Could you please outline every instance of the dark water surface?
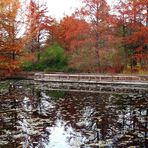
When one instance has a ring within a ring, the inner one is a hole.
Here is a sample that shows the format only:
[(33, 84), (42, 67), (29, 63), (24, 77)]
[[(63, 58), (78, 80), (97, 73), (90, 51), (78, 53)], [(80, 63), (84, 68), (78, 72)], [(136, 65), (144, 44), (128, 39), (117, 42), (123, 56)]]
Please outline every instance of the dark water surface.
[(39, 90), (27, 82), (22, 85), (22, 81), (12, 81), (10, 82), (0, 82), (0, 148), (98, 148), (102, 147), (107, 148), (125, 148), (129, 147), (136, 148), (148, 148), (148, 94), (125, 94), (121, 95), (109, 94), (70, 92), (64, 92), (45, 90)]

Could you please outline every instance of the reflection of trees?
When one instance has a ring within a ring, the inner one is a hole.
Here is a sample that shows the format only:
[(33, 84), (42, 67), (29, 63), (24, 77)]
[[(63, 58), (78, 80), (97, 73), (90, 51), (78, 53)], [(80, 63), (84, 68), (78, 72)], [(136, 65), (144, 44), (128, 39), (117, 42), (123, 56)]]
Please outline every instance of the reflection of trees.
[(120, 134), (115, 141), (115, 145), (120, 146), (126, 147), (131, 146), (135, 146), (146, 147), (148, 143), (146, 142), (148, 142), (146, 138), (148, 130), (147, 126), (147, 122), (148, 110), (147, 111), (148, 105), (147, 106), (148, 102), (147, 97), (146, 95), (140, 96), (142, 95), (132, 95), (130, 96), (120, 96), (116, 97), (116, 101), (115, 104), (119, 106), (118, 111), (120, 111), (118, 122), (121, 126), (121, 130)]
[(17, 106), (19, 106), (20, 100), (20, 96), (21, 92), (18, 92), (16, 88), (13, 84), (10, 84), (7, 92), (4, 93), (6, 94), (0, 95), (0, 112), (1, 116), (0, 121), (1, 119), (0, 126), (1, 144), (0, 146), (5, 147), (17, 147), (19, 144), (20, 140), (18, 138), (18, 140), (14, 142), (13, 137), (17, 136), (15, 135), (21, 133), (16, 133), (17, 127), (17, 123), (18, 117), (17, 115), (19, 110), (16, 110)]
[(74, 143), (82, 147), (86, 146), (96, 148), (103, 146), (123, 147), (134, 146), (147, 147), (148, 125), (147, 126), (148, 116), (148, 104), (147, 95), (119, 95), (101, 94), (79, 93), (70, 92), (63, 95), (56, 98), (56, 104), (53, 100), (49, 95), (49, 94), (39, 90), (35, 90), (32, 86), (24, 86), (20, 87), (15, 81), (15, 85), (11, 85), (9, 88), (9, 92), (5, 93), (5, 95), (0, 95), (0, 137), (5, 144), (3, 144), (3, 147), (21, 147), (20, 143), (23, 141), (23, 144), (27, 147), (36, 147), (34, 146), (42, 147), (46, 144), (50, 143), (50, 127), (55, 126), (58, 120), (65, 126), (65, 131), (69, 131), (71, 135), (68, 135), (67, 141), (70, 143)]
[[(59, 107), (61, 118), (67, 122), (68, 122), (68, 126), (72, 126), (75, 130), (72, 136), (76, 136), (80, 135), (77, 132), (81, 133), (81, 137), (86, 140), (83, 141), (84, 145), (88, 145), (94, 147), (98, 147), (102, 145), (107, 146), (115, 145), (116, 146), (122, 147), (138, 145), (142, 146), (145, 144), (146, 146), (147, 128), (147, 103), (146, 96), (134, 95), (131, 96), (127, 95), (123, 95), (119, 96), (106, 94), (98, 94), (92, 95), (94, 94), (73, 93), (69, 93), (65, 98), (59, 101)], [(83, 143), (82, 146), (83, 148)]]
[[(109, 132), (111, 125), (114, 121), (116, 118), (116, 116), (114, 116), (114, 110), (111, 110), (110, 106), (109, 105), (109, 95), (90, 94), (76, 93), (69, 93), (65, 98), (59, 102), (59, 106), (61, 113), (62, 119), (68, 122), (75, 130), (80, 132), (82, 137), (84, 137), (86, 138), (85, 143), (90, 144), (96, 142), (94, 143), (98, 143), (100, 140), (104, 140), (109, 138), (110, 136)], [(69, 113), (67, 116), (67, 112)]]
[[(52, 106), (52, 111), (51, 108), (51, 104), (50, 100), (51, 99), (46, 96), (44, 96), (41, 92), (37, 92), (31, 88), (24, 86), (20, 85), (19, 82), (12, 83), (6, 93), (2, 95), (0, 95), (0, 116), (1, 114), (0, 121), (0, 136), (1, 140), (0, 143), (0, 147), (8, 147), (14, 148), (18, 147), (22, 145), (26, 147), (34, 147), (38, 145), (39, 147), (43, 147), (44, 143), (48, 143), (49, 141), (49, 135), (50, 133), (46, 131), (46, 127), (54, 124), (54, 118), (51, 116), (55, 116), (54, 106)], [(49, 113), (49, 108), (50, 110), (50, 114), (47, 114), (47, 110)], [(21, 144), (19, 143), (24, 142)]]

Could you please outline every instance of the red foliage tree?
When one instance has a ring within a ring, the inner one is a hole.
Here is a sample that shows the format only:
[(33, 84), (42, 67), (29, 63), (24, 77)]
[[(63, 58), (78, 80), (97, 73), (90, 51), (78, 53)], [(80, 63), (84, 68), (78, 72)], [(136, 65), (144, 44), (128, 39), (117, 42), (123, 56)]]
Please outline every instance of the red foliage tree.
[(123, 27), (123, 34), (122, 39), (125, 50), (127, 56), (129, 60), (129, 65), (130, 63), (132, 70), (134, 65), (135, 66), (139, 64), (141, 68), (144, 66), (146, 66), (148, 62), (148, 39), (147, 40), (148, 34), (148, 1), (146, 0), (129, 0), (125, 2), (121, 0), (118, 6), (119, 18), (119, 22)]
[(55, 33), (56, 38), (60, 44), (65, 50), (69, 52), (70, 51), (74, 51), (80, 48), (84, 48), (85, 45), (86, 47), (86, 43), (89, 37), (89, 32), (90, 28), (88, 23), (83, 20), (80, 20), (75, 18), (71, 16), (67, 16), (62, 20), (56, 28)]
[(107, 49), (109, 46), (109, 42), (112, 37), (111, 32), (111, 23), (112, 17), (109, 12), (110, 10), (110, 8), (106, 0), (82, 0), (82, 1), (84, 5), (80, 10), (76, 10), (75, 15), (77, 17), (79, 17), (85, 19), (90, 24), (91, 28), (90, 30), (92, 43), (92, 48), (95, 48), (97, 57), (98, 65), (99, 70), (100, 68), (100, 64), (99, 51), (102, 50)]
[[(51, 28), (55, 20), (47, 15), (47, 11), (48, 12), (46, 4), (41, 3), (39, 0), (38, 1), (34, 0), (31, 0), (29, 4), (28, 12), (28, 18), (30, 18), (32, 19), (28, 19), (28, 26), (27, 30), (30, 40), (29, 45), (28, 43), (27, 48), (33, 53), (37, 52), (39, 53), (42, 49), (46, 47), (47, 40), (49, 40), (49, 36), (51, 35)], [(38, 61), (40, 58), (38, 53), (38, 55)]]

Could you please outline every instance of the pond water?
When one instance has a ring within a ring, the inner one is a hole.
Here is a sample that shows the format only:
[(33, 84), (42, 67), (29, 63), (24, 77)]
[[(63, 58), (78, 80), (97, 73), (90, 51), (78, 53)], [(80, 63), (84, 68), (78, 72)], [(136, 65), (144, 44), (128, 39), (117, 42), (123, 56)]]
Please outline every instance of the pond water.
[(28, 82), (18, 81), (6, 81), (0, 83), (0, 148), (98, 148), (102, 147), (107, 148), (117, 148), (115, 147), (124, 148), (129, 147), (144, 148), (148, 147), (148, 94), (113, 94), (73, 92), (65, 92), (45, 90), (40, 90), (36, 88)]

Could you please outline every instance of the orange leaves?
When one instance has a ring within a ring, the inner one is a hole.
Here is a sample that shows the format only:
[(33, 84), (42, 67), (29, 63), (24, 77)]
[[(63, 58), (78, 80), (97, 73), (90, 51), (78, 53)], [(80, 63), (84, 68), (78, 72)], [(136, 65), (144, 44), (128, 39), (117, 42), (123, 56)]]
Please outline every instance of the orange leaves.
[(136, 23), (134, 29), (132, 26), (135, 24), (131, 24), (130, 26), (129, 24), (129, 31), (132, 33), (125, 38), (126, 42), (130, 44), (135, 43), (146, 44), (146, 42), (148, 34), (148, 28), (143, 25), (137, 26), (136, 28)]
[(76, 19), (72, 17), (65, 17), (60, 23), (58, 27), (57, 26), (58, 31), (56, 35), (58, 40), (62, 46), (63, 47), (69, 51), (75, 50), (77, 49), (84, 44), (85, 40), (88, 36), (89, 32), (89, 28), (90, 30), (88, 23), (87, 23), (83, 20)]
[(4, 69), (7, 70), (12, 71), (16, 69), (20, 69), (19, 68), (20, 61), (18, 60), (14, 60), (12, 59), (10, 54), (7, 54), (7, 57), (6, 55), (4, 56), (0, 56), (0, 69)]
[(19, 38), (19, 34), (20, 30), (19, 29), (21, 25), (17, 19), (20, 6), (19, 0), (1, 0), (0, 3), (0, 42), (0, 69), (12, 71), (19, 68), (20, 62), (20, 55), (22, 55), (22, 50), (24, 43), (23, 37)]
[(82, 1), (84, 5), (80, 10), (80, 15), (84, 15), (85, 20), (89, 23), (91, 27), (90, 28), (91, 37), (94, 43), (92, 44), (95, 46), (96, 50), (98, 50), (100, 46), (100, 42), (102, 42), (102, 38), (104, 41), (104, 37), (109, 34), (109, 30), (111, 25), (110, 21), (112, 20), (111, 17), (111, 15), (109, 13), (110, 8), (106, 0), (82, 0)]
[(45, 45), (47, 41), (48, 37), (49, 35), (50, 37), (50, 32), (52, 32), (52, 26), (55, 22), (56, 21), (52, 18), (48, 16), (47, 12), (47, 8), (46, 4), (42, 3), (38, 0), (39, 1), (33, 0), (31, 0), (29, 4), (28, 17), (28, 24), (27, 33), (29, 37), (30, 41), (28, 45), (28, 49), (32, 52), (39, 52)]
[(145, 62), (145, 64), (148, 62), (147, 57), (148, 41), (147, 36), (148, 38), (148, 26), (147, 28), (148, 20), (148, 1), (146, 0), (130, 0), (126, 1), (121, 1), (119, 7), (118, 6), (119, 13), (120, 25), (123, 26), (124, 30), (123, 37), (122, 37), (124, 42), (123, 43), (123, 44), (126, 49), (125, 49), (129, 58), (131, 67), (135, 66), (138, 64), (142, 67)]

